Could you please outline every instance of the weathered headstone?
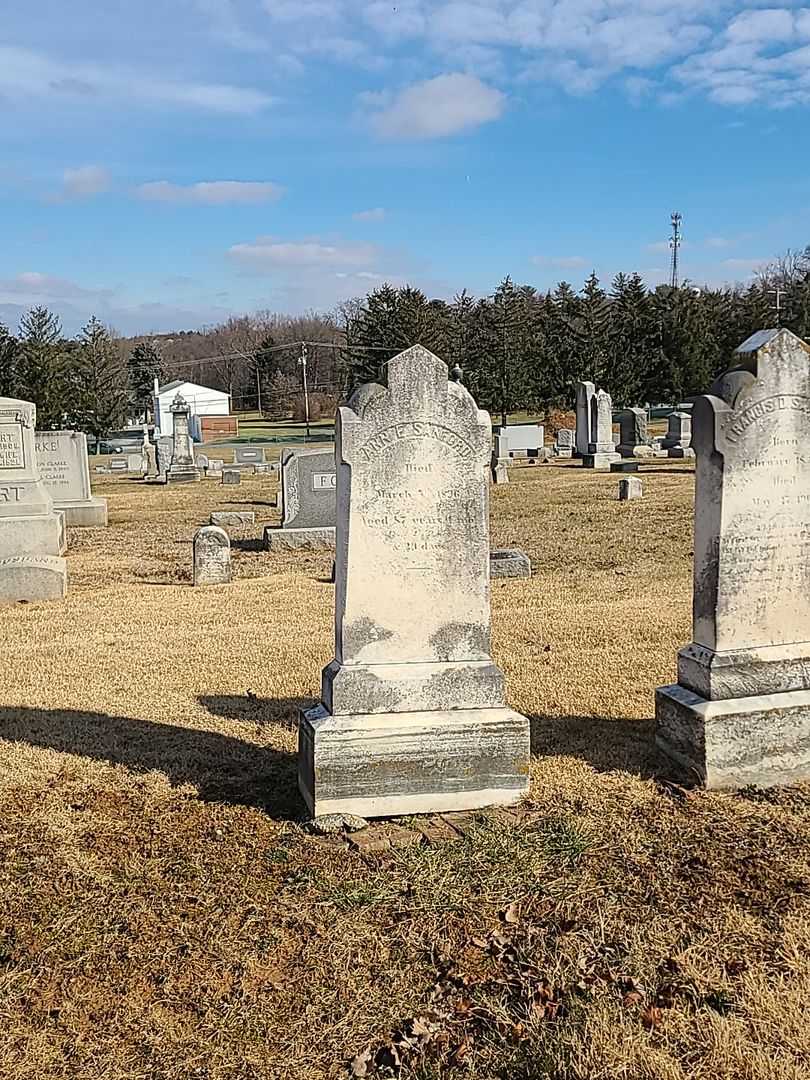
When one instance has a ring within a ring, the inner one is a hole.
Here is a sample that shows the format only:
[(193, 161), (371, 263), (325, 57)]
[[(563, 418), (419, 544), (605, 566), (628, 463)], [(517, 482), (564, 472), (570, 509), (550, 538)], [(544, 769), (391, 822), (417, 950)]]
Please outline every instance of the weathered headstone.
[(617, 449), (623, 458), (641, 457), (648, 457), (652, 454), (647, 432), (647, 414), (645, 409), (637, 407), (624, 409), (619, 412), (620, 439)]
[(295, 549), (331, 549), (335, 547), (336, 493), (335, 455), (332, 450), (287, 450), (283, 452), (281, 462), (281, 494), (282, 522), (280, 528), (270, 527), (265, 528), (265, 546), (272, 551)]
[(189, 427), (190, 407), (178, 392), (174, 399), (170, 410), (173, 418), (173, 443), (171, 463), (167, 473), (167, 483), (184, 482), (198, 482), (201, 478), (200, 473), (194, 462), (194, 449)]
[(61, 599), (65, 596), (67, 580), (66, 561), (61, 557), (64, 550), (64, 515), (54, 509), (51, 497), (42, 481), (37, 458), (35, 428), (36, 409), (34, 403), (8, 398), (0, 398), (0, 601)]
[(110, 459), (110, 472), (125, 473), (129, 471), (128, 461), (127, 461), (126, 457), (118, 456)]
[(577, 455), (582, 458), (590, 453), (590, 445), (594, 440), (592, 436), (592, 401), (596, 392), (595, 383), (588, 381), (583, 381), (576, 384), (576, 395), (575, 404), (576, 426), (575, 446)]
[(255, 512), (241, 511), (236, 511), (228, 512), (222, 511), (211, 513), (209, 521), (212, 526), (221, 526), (219, 527), (255, 524)]
[(74, 431), (36, 432), (35, 443), (39, 468), (43, 483), (51, 496), (55, 509), (64, 513), (66, 525), (81, 527), (106, 526), (108, 517), (106, 500), (92, 496), (86, 434)]
[(148, 464), (145, 453), (142, 451), (138, 453), (132, 453), (127, 455), (127, 471), (143, 477), (146, 473)]
[(507, 436), (497, 433), (494, 437), (491, 464), (491, 474), (492, 482), (497, 485), (509, 483), (508, 467), (509, 461), (509, 449)]
[(265, 459), (265, 451), (264, 447), (250, 446), (236, 446), (234, 453), (234, 463), (240, 465), (252, 465), (264, 463)]
[(224, 469), (222, 473), (222, 485), (237, 485), (241, 484), (241, 473), (235, 469)]
[(490, 578), (531, 578), (531, 563), (528, 556), (520, 549), (514, 548), (512, 549), (498, 549), (490, 551)]
[(618, 497), (619, 501), (625, 501), (642, 497), (642, 482), (640, 478), (630, 476), (619, 481), (618, 490)]
[(694, 452), (691, 447), (691, 425), (692, 421), (691, 414), (686, 412), (676, 411), (668, 415), (668, 429), (666, 437), (661, 441), (661, 449), (667, 452), (667, 456), (674, 458), (694, 457)]
[(544, 426), (536, 424), (525, 424), (521, 425), (509, 425), (498, 429), (497, 435), (506, 439), (507, 457), (520, 457), (524, 458), (537, 456), (544, 443)]
[(193, 582), (195, 586), (224, 584), (231, 581), (231, 563), (230, 540), (226, 531), (216, 526), (210, 525), (200, 528), (194, 536), (193, 547)]
[(197, 454), (195, 457), (195, 464), (198, 469), (204, 471), (208, 470), (209, 464), (209, 458), (204, 454)]
[(678, 654), (678, 684), (658, 689), (656, 697), (657, 742), (665, 752), (710, 788), (795, 782), (810, 777), (810, 464), (810, 346), (785, 329), (759, 332), (740, 347), (740, 363), (718, 379), (708, 394), (695, 400), (692, 417), (692, 441), (696, 454), (693, 619), (693, 641)]
[(223, 459), (219, 459), (209, 458), (207, 468), (208, 473), (217, 473), (222, 472), (225, 463)]
[(173, 447), (173, 438), (166, 436), (162, 436), (158, 438), (155, 448), (157, 464), (158, 479), (165, 482), (166, 478), (171, 462)]
[(529, 721), (505, 706), (503, 674), (492, 659), (490, 646), (488, 480), (491, 445), (491, 423), (460, 382), (449, 381), (446, 364), (423, 347), (417, 345), (393, 358), (387, 365), (388, 387), (372, 384), (361, 387), (336, 417), (336, 458), (338, 465), (335, 660), (323, 670), (321, 705), (302, 714), (299, 738), (299, 784), (312, 814), (347, 811), (369, 817), (457, 809), (518, 801), (528, 787)]
[(620, 455), (615, 451), (612, 434), (612, 402), (609, 394), (600, 389), (591, 399), (591, 428), (592, 440), (589, 445), (587, 453), (582, 458), (584, 467), (599, 470), (609, 470), (611, 462), (619, 460)]
[(576, 444), (576, 433), (574, 429), (561, 428), (557, 432), (555, 440), (554, 451), (557, 457), (568, 458), (572, 457)]

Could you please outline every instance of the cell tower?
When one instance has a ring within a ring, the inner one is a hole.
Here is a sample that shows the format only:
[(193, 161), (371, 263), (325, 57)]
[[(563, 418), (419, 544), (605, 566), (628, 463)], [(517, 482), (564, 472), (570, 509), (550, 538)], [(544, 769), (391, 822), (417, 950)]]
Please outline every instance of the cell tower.
[(670, 283), (673, 288), (678, 288), (679, 284), (679, 252), (682, 241), (681, 227), (682, 219), (682, 215), (676, 211), (671, 214), (672, 234), (669, 242), (671, 250), (671, 270)]

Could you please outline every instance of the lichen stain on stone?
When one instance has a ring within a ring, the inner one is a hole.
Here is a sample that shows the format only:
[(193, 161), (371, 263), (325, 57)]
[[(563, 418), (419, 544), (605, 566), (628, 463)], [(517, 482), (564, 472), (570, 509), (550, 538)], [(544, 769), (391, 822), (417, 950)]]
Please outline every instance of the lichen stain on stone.
[(344, 641), (347, 653), (357, 656), (365, 646), (391, 638), (393, 633), (367, 617), (362, 617), (344, 628)]
[[(436, 631), (429, 639), (438, 659), (442, 661), (449, 661), (461, 654), (465, 656), (472, 651), (477, 651), (485, 655), (489, 655), (489, 635), (487, 626), (477, 623), (448, 623)], [(461, 651), (460, 646), (466, 643), (466, 649)]]

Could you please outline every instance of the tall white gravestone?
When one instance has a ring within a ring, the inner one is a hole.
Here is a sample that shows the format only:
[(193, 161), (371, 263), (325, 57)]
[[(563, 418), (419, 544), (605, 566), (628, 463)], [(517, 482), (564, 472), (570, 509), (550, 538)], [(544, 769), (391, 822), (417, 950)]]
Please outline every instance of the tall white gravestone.
[(591, 403), (596, 391), (595, 383), (588, 381), (583, 381), (576, 384), (575, 412), (576, 422), (575, 448), (578, 456), (583, 457), (589, 453), (589, 446), (593, 440), (591, 435), (592, 413)]
[(61, 599), (65, 595), (67, 578), (66, 563), (62, 555), (64, 548), (64, 517), (55, 508), (41, 477), (36, 452), (35, 429), (36, 408), (32, 402), (0, 397), (0, 601)]
[(54, 503), (54, 508), (64, 513), (66, 524), (76, 527), (101, 527), (107, 525), (108, 517), (107, 501), (92, 495), (86, 435), (82, 432), (64, 430), (60, 431), (45, 431), (36, 433), (36, 450), (41, 477)]
[(754, 334), (740, 349), (741, 363), (716, 381), (709, 394), (696, 399), (692, 416), (692, 442), (696, 455), (693, 621), (693, 642), (678, 654), (678, 684), (658, 689), (656, 697), (657, 742), (665, 752), (711, 788), (795, 782), (810, 775), (810, 427), (810, 347), (785, 329)]
[(612, 432), (612, 400), (608, 393), (601, 389), (590, 399), (591, 415), (591, 441), (586, 452), (582, 457), (584, 467), (599, 470), (609, 470), (611, 463), (620, 460), (621, 455), (615, 450)]
[(171, 463), (167, 473), (167, 479), (168, 483), (179, 482), (190, 482), (201, 481), (200, 471), (195, 467), (193, 444), (190, 432), (190, 407), (178, 392), (173, 402), (170, 410), (173, 418), (173, 443)]
[(488, 477), (491, 449), (491, 422), (460, 383), (449, 381), (446, 364), (423, 347), (417, 345), (393, 358), (387, 366), (388, 387), (370, 383), (360, 388), (336, 417), (337, 511), (335, 660), (323, 670), (321, 705), (302, 715), (299, 739), (299, 785), (313, 815), (344, 811), (372, 817), (516, 803), (528, 788), (529, 721), (505, 706), (504, 679), (490, 651)]

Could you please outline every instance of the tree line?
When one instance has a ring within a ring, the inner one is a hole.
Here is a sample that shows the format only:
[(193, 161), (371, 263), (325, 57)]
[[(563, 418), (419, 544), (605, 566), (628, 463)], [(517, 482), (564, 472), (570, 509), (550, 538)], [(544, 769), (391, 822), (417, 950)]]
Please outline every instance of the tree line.
[(610, 392), (617, 407), (659, 402), (676, 403), (704, 391), (731, 364), (735, 348), (754, 331), (780, 323), (807, 340), (810, 335), (810, 248), (786, 254), (761, 270), (751, 285), (730, 287), (659, 286), (649, 290), (638, 273), (617, 275), (606, 289), (592, 273), (577, 292), (567, 281), (544, 293), (505, 277), (493, 295), (476, 298), (464, 289), (450, 301), (431, 299), (415, 287), (383, 285), (329, 313), (310, 313), (296, 318), (265, 311), (229, 319), (213, 328), (123, 339), (92, 317), (75, 338), (66, 339), (55, 314), (36, 306), (22, 319), (16, 336), (0, 323), (0, 394), (35, 401), (41, 428), (74, 427), (100, 438), (129, 420), (149, 418), (154, 382), (180, 378), (229, 392), (234, 411), (259, 410), (270, 418), (298, 417), (302, 407), (302, 358), (306, 360), (313, 413), (328, 412), (359, 383), (384, 378), (384, 364), (401, 349), (420, 342), (462, 372), (462, 378), (481, 406), (502, 417), (521, 409), (537, 412), (572, 406), (575, 382), (588, 378)]

